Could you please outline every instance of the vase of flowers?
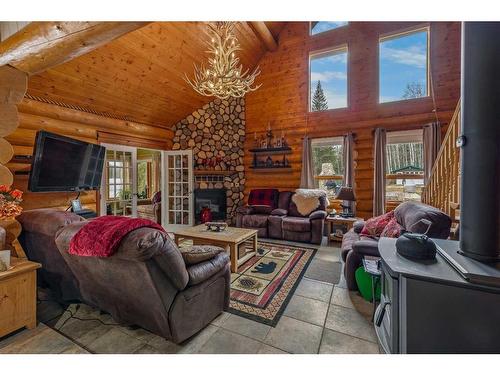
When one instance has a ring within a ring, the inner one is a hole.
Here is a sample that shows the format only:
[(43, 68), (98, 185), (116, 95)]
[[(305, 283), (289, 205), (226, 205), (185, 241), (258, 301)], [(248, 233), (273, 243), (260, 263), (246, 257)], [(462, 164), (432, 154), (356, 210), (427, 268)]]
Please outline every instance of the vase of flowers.
[(12, 219), (21, 214), (22, 210), (21, 204), (23, 192), (17, 189), (13, 189), (5, 185), (0, 185), (0, 221)]
[(15, 218), (23, 212), (21, 205), (23, 192), (21, 191), (5, 185), (0, 185), (0, 227), (4, 228), (6, 232), (5, 247), (7, 249), (15, 251), (15, 244), (22, 228), (20, 223)]

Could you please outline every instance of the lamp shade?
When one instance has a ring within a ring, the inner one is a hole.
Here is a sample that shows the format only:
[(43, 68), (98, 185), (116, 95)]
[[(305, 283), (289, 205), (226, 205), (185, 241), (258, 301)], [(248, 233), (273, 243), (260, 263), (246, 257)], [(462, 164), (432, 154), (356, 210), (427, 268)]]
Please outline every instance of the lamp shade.
[(356, 199), (354, 195), (353, 188), (349, 187), (341, 187), (336, 197), (336, 199), (348, 201), (356, 201)]

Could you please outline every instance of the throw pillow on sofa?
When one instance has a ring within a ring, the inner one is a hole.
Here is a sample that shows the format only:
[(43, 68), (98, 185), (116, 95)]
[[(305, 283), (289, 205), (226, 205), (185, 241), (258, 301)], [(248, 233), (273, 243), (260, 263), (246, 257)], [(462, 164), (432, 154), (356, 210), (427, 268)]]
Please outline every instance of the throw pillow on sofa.
[(397, 221), (395, 217), (393, 217), (387, 224), (383, 230), (380, 236), (380, 237), (384, 237), (397, 238), (402, 234), (403, 228)]
[(371, 236), (380, 237), (384, 229), (389, 222), (394, 216), (394, 211), (391, 211), (384, 214), (367, 220), (363, 229), (360, 234), (364, 236)]
[(185, 249), (181, 249), (181, 254), (183, 258), (186, 265), (192, 265), (200, 263), (213, 258), (218, 254), (226, 251), (219, 247), (207, 245), (199, 246), (195, 245)]
[(248, 206), (266, 206), (274, 208), (278, 205), (277, 204), (279, 193), (278, 189), (252, 189), (249, 195), (248, 202)]

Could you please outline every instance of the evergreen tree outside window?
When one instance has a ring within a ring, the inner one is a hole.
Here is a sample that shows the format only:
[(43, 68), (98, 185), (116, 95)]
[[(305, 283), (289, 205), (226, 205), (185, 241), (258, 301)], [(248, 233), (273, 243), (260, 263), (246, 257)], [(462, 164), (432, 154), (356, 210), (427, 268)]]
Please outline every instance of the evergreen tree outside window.
[(348, 51), (346, 46), (332, 50), (311, 54), (310, 59), (310, 75), (309, 79), (310, 83), (310, 111), (313, 112), (331, 109), (344, 108), (348, 107), (347, 90), (348, 84), (347, 65)]
[(311, 110), (314, 111), (320, 111), (328, 109), (328, 105), (326, 97), (321, 86), (321, 82), (318, 80), (317, 84), (312, 100)]

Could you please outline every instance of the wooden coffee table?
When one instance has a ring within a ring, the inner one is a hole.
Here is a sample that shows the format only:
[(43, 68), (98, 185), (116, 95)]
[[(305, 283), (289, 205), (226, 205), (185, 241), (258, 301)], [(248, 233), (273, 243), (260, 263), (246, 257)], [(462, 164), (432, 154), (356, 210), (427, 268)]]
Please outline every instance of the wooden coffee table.
[[(237, 272), (237, 268), (257, 253), (257, 230), (233, 227), (229, 227), (220, 232), (208, 231), (206, 225), (203, 224), (180, 230), (174, 233), (174, 238), (177, 245), (179, 245), (179, 241), (187, 239), (192, 240), (194, 245), (212, 245), (224, 248), (229, 252), (231, 261), (231, 272)], [(251, 245), (251, 249), (247, 250), (246, 245), (249, 241)], [(240, 257), (240, 253), (244, 254)], [(241, 246), (242, 251), (239, 250)]]

